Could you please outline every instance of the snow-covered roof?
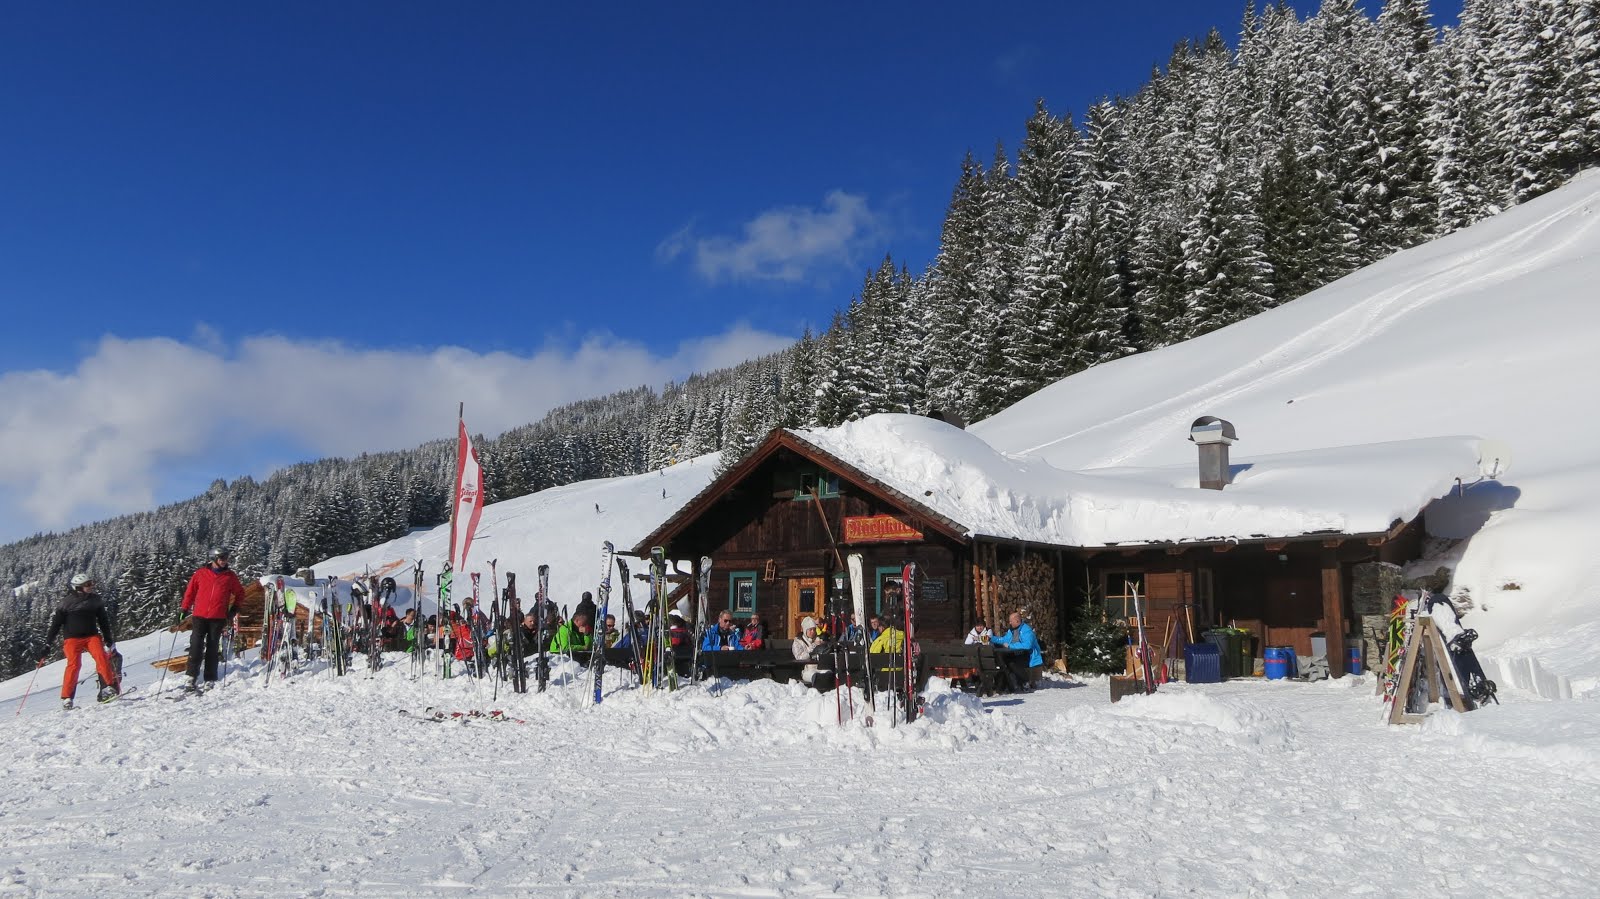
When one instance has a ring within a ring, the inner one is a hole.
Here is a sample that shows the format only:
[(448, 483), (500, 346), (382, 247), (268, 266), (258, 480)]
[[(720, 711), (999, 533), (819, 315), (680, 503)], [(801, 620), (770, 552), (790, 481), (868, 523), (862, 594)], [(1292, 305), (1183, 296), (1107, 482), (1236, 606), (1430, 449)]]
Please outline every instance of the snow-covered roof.
[(1469, 436), (1451, 436), (1233, 458), (1233, 482), (1223, 491), (1199, 489), (1197, 464), (1156, 468), (1106, 468), (1065, 472), (1038, 458), (1002, 453), (976, 435), (919, 415), (880, 414), (834, 428), (789, 431), (793, 437), (845, 463), (965, 529), (968, 535), (1080, 547), (1287, 538), (1326, 533), (1378, 534), (1414, 517), (1433, 499), (1444, 495), (1457, 484), (1504, 472), (1505, 454), (1492, 442)]

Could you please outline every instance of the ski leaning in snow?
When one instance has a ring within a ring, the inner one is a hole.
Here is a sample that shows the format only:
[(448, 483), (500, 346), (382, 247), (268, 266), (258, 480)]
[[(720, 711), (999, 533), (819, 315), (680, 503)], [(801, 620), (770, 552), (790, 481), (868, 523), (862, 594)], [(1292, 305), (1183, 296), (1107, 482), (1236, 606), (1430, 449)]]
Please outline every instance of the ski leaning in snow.
[(620, 576), (625, 614), (627, 619), (624, 625), (633, 657), (633, 667), (638, 679), (638, 685), (642, 686), (644, 682), (643, 654), (641, 644), (643, 636), (638, 627), (634, 604), (631, 596), (630, 571), (625, 560), (618, 556), (616, 563)]
[(708, 614), (710, 573), (713, 560), (708, 556), (701, 556), (697, 585), (697, 611), (696, 624), (693, 634), (691, 681), (698, 682), (700, 675), (699, 656)]
[(535, 675), (538, 693), (545, 693), (549, 679), (549, 665), (547, 655), (547, 646), (549, 642), (547, 631), (547, 610), (550, 602), (548, 592), (550, 565), (539, 565), (538, 570), (538, 589), (535, 600), (536, 622), (537, 661)]
[(856, 624), (861, 636), (864, 685), (868, 703), (866, 710), (866, 726), (874, 726), (873, 715), (876, 700), (871, 667), (871, 634), (867, 629), (864, 614), (865, 605), (863, 559), (861, 553), (852, 553), (847, 558), (852, 604), (855, 614)]
[(916, 587), (917, 565), (913, 562), (905, 564), (902, 570), (902, 590), (904, 610), (904, 627), (903, 668), (905, 712), (905, 722), (910, 723), (917, 718), (917, 679), (915, 666), (914, 633), (914, 595)]
[(602, 573), (597, 595), (598, 599), (596, 615), (591, 632), (593, 636), (591, 644), (590, 674), (592, 686), (593, 703), (597, 705), (602, 702), (603, 681), (605, 661), (605, 620), (608, 613), (611, 590), (611, 567), (615, 551), (614, 544), (608, 540), (603, 543), (602, 554)]

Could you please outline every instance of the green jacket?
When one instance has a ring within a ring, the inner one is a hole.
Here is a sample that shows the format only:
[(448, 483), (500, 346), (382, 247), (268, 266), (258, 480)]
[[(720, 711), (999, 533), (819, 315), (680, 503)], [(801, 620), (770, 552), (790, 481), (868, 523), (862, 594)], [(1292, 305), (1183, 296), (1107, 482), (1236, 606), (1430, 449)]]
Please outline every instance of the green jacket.
[(591, 649), (593, 642), (592, 634), (585, 634), (577, 630), (571, 621), (567, 621), (557, 628), (553, 636), (549, 651), (553, 653), (569, 653), (575, 651), (587, 651)]

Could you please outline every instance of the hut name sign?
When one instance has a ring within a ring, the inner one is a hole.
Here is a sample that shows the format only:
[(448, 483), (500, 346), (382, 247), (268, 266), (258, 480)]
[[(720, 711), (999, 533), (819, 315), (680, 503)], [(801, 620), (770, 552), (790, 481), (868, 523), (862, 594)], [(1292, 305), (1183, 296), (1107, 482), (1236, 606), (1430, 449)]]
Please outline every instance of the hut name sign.
[(846, 516), (844, 520), (843, 539), (845, 543), (887, 542), (892, 541), (920, 541), (923, 537), (921, 530), (896, 517), (888, 515), (877, 515), (873, 516)]

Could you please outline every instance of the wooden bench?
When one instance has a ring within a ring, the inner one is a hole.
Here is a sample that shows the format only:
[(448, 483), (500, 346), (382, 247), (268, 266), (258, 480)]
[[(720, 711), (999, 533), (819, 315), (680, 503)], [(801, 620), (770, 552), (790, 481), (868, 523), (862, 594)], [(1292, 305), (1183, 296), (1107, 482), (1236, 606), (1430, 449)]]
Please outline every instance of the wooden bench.
[(928, 676), (944, 677), (959, 688), (985, 695), (1010, 691), (1010, 686), (997, 653), (991, 645), (921, 641), (920, 685), (925, 688)]

